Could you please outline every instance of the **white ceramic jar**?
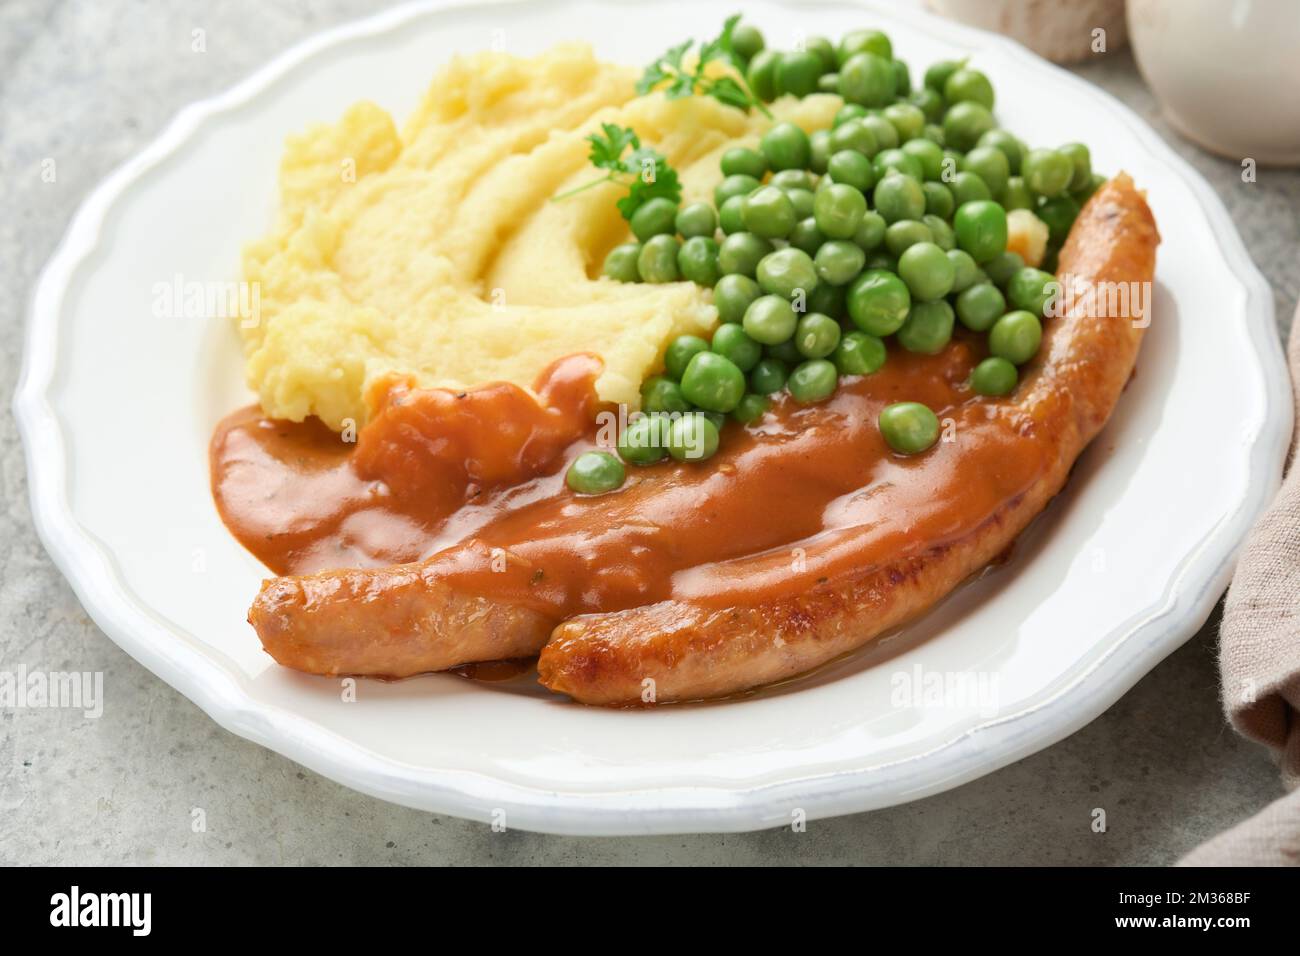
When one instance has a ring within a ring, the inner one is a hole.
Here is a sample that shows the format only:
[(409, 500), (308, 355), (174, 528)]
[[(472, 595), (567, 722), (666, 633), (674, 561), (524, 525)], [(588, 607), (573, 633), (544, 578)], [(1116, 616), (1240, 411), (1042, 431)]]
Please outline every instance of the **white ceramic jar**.
[(1300, 0), (1128, 0), (1128, 19), (1131, 42), (1142, 73), (1160, 101), (1169, 120), (1185, 136), (1212, 151), (1237, 160), (1252, 159), (1262, 164), (1300, 165)]

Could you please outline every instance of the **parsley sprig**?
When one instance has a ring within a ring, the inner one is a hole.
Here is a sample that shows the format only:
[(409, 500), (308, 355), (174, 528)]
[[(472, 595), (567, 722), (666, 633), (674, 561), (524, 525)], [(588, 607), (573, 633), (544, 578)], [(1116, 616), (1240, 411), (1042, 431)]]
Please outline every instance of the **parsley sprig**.
[[(670, 100), (695, 95), (709, 96), (726, 105), (747, 111), (754, 107), (770, 119), (772, 114), (753, 93), (743, 79), (745, 67), (743, 59), (734, 50), (732, 35), (741, 15), (737, 14), (726, 19), (721, 35), (701, 44), (693, 69), (688, 70), (683, 61), (694, 43), (691, 39), (671, 48), (646, 68), (635, 88), (641, 96), (661, 88)], [(734, 68), (741, 79), (727, 75), (707, 76), (707, 66), (715, 62), (726, 63)]]
[(675, 203), (681, 200), (681, 187), (678, 175), (664, 156), (651, 148), (642, 146), (638, 136), (632, 129), (609, 123), (602, 123), (602, 133), (587, 136), (590, 145), (589, 160), (594, 167), (607, 170), (605, 175), (565, 193), (553, 197), (553, 201), (560, 200), (607, 182), (612, 182), (627, 186), (630, 192), (615, 204), (624, 218), (630, 221), (634, 213), (646, 202), (657, 197), (667, 198)]

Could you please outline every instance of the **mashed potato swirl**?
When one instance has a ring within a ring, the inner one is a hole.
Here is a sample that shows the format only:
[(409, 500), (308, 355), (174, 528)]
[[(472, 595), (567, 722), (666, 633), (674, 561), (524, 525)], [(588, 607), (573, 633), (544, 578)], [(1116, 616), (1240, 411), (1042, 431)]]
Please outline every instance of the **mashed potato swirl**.
[[(710, 292), (691, 283), (620, 284), (599, 275), (605, 254), (630, 234), (615, 206), (621, 187), (605, 185), (555, 203), (550, 197), (598, 175), (588, 164), (586, 136), (607, 121), (631, 127), (681, 173), (684, 202), (711, 197), (721, 153), (732, 145), (753, 145), (772, 121), (699, 97), (669, 101), (661, 95), (635, 96), (635, 69), (599, 63), (586, 45), (569, 44), (530, 59), (495, 52), (457, 58), (439, 73), (400, 135), (390, 115), (371, 102), (356, 103), (334, 124), (315, 125), (288, 140), (280, 171), (281, 207), (272, 233), (244, 249), (244, 279), (260, 284), (261, 312), (257, 325), (242, 329), (248, 379), (268, 416), (298, 421), (314, 414), (335, 430), (369, 419), (372, 387), (396, 375), (426, 386), (464, 387), (505, 380), (527, 388), (551, 361), (574, 352), (595, 352), (605, 363), (596, 387), (601, 400), (638, 406), (640, 382), (660, 363), (665, 344), (680, 333), (707, 334), (717, 320)], [(774, 103), (775, 115), (810, 129), (827, 126), (842, 101), (833, 95)]]

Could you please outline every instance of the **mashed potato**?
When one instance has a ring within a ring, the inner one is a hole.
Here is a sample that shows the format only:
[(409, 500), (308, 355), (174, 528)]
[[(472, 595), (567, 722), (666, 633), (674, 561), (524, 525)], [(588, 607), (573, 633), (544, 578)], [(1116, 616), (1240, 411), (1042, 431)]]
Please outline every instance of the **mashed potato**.
[[(659, 364), (666, 343), (678, 334), (707, 332), (717, 320), (709, 291), (687, 282), (658, 285), (618, 283), (599, 276), (606, 252), (631, 236), (615, 205), (622, 188), (607, 184), (556, 203), (549, 197), (599, 175), (587, 162), (586, 136), (607, 121), (631, 127), (681, 172), (685, 201), (708, 198), (719, 179), (719, 155), (731, 145), (755, 143), (770, 121), (699, 97), (669, 101), (659, 94), (635, 97), (635, 69), (598, 63), (585, 45), (564, 45), (532, 60), (492, 52), (456, 59), (438, 75), (400, 136), (390, 115), (372, 103), (357, 103), (334, 125), (317, 125), (288, 140), (280, 171), (281, 209), (273, 232), (244, 250), (245, 279), (260, 284), (261, 319), (243, 334), (248, 378), (268, 415), (298, 421), (314, 414), (334, 428), (368, 419), (367, 388), (390, 374), (413, 376), (420, 385), (462, 387), (503, 380), (530, 387), (538, 373), (558, 357), (582, 351), (599, 353), (606, 366), (595, 387), (603, 400), (637, 406), (641, 381)], [(829, 125), (840, 98), (820, 95), (774, 103), (773, 112), (810, 130)]]

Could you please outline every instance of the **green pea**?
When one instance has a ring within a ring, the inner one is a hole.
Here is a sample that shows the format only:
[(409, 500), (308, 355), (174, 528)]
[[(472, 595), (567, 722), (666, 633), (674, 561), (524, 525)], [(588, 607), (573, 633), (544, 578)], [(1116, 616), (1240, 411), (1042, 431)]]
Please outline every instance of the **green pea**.
[(839, 93), (839, 76), (838, 72), (824, 73), (818, 80), (818, 92), (837, 94)]
[(788, 374), (786, 363), (777, 358), (763, 358), (754, 366), (749, 375), (749, 386), (751, 391), (759, 395), (769, 395), (779, 391), (784, 387)]
[(828, 315), (838, 320), (846, 316), (846, 310), (845, 306), (847, 286), (836, 286), (820, 280), (817, 285), (807, 297), (805, 302), (806, 312), (817, 312)]
[(623, 464), (612, 454), (602, 451), (588, 451), (578, 456), (570, 466), (566, 474), (566, 483), (570, 489), (580, 494), (595, 495), (611, 491), (621, 486), (626, 478)]
[(874, 186), (876, 178), (873, 162), (864, 154), (854, 149), (844, 149), (832, 154), (827, 165), (827, 172), (832, 182), (852, 187), (864, 193)]
[(796, 221), (796, 215), (793, 205), (785, 191), (777, 187), (769, 185), (758, 188), (746, 197), (741, 210), (742, 220), (747, 230), (755, 235), (769, 239), (786, 237)]
[(714, 188), (714, 205), (720, 209), (730, 198), (737, 196), (745, 197), (762, 185), (757, 178), (747, 174), (738, 173), (725, 176), (721, 182)]
[(907, 319), (896, 335), (899, 344), (910, 352), (931, 355), (940, 353), (951, 341), (954, 324), (954, 310), (946, 300), (941, 300), (917, 303), (912, 306)]
[(911, 303), (910, 293), (905, 283), (894, 273), (873, 268), (863, 273), (850, 285), (847, 300), (847, 306), (850, 318), (860, 330), (881, 337), (895, 333), (906, 319)]
[(816, 252), (827, 239), (817, 226), (815, 218), (810, 216), (799, 221), (792, 230), (788, 238), (790, 245), (803, 251), (810, 256), (815, 255)]
[(720, 161), (721, 170), (724, 176), (739, 175), (746, 175), (760, 181), (768, 171), (767, 159), (759, 151), (746, 147), (732, 147), (724, 152)]
[(963, 151), (969, 150), (976, 145), (980, 137), (996, 126), (995, 121), (989, 109), (977, 102), (971, 101), (961, 101), (949, 107), (944, 117), (942, 126), (946, 143), (952, 148)]
[(640, 251), (640, 244), (633, 242), (629, 242), (614, 247), (606, 256), (603, 266), (603, 271), (606, 276), (621, 282), (636, 282), (640, 280), (637, 264)]
[(982, 178), (969, 171), (962, 171), (955, 174), (951, 182), (947, 184), (950, 191), (953, 195), (955, 205), (959, 207), (969, 202), (992, 200), (992, 195)]
[(963, 250), (954, 248), (947, 251), (946, 255), (954, 268), (954, 277), (952, 292), (959, 294), (972, 286), (978, 281), (980, 274), (980, 269), (971, 256)]
[(814, 53), (807, 50), (800, 51), (796, 50), (782, 53), (776, 64), (775, 73), (775, 83), (778, 94), (789, 94), (798, 97), (804, 97), (816, 91), (818, 78), (825, 72), (821, 59)]
[(712, 287), (718, 280), (720, 276), (718, 265), (718, 245), (713, 239), (703, 236), (695, 236), (686, 240), (678, 250), (677, 261), (678, 268), (683, 278), (707, 287)]
[(746, 61), (750, 60), (765, 48), (765, 43), (763, 35), (759, 29), (750, 24), (742, 23), (737, 24), (733, 29), (731, 37), (733, 50)]
[(972, 371), (970, 378), (971, 388), (978, 394), (986, 396), (1004, 396), (1013, 391), (1018, 383), (1018, 373), (1015, 365), (1003, 358), (994, 356), (981, 361)]
[(822, 72), (827, 72), (836, 70), (838, 66), (838, 60), (835, 48), (829, 39), (821, 36), (806, 37), (803, 43), (803, 49), (817, 56), (820, 63)]
[(1068, 188), (1072, 192), (1080, 191), (1091, 183), (1092, 175), (1090, 151), (1086, 145), (1079, 143), (1071, 143), (1060, 147), (1058, 151), (1070, 159), (1073, 167), (1073, 172)]
[(865, 252), (857, 245), (849, 240), (830, 240), (821, 246), (815, 253), (814, 264), (818, 277), (825, 282), (834, 285), (844, 285), (853, 279), (861, 271), (865, 261)]
[(867, 109), (859, 104), (851, 103), (845, 103), (837, 112), (832, 122), (832, 131), (842, 125), (851, 121), (860, 119), (868, 114)]
[(882, 107), (889, 103), (895, 95), (896, 79), (889, 59), (864, 51), (852, 56), (840, 65), (840, 92), (846, 101), (869, 107)]
[(704, 237), (712, 239), (718, 227), (718, 216), (711, 204), (704, 202), (695, 202), (682, 207), (676, 215), (675, 224), (676, 232), (685, 238)]
[(1044, 200), (1037, 206), (1036, 214), (1049, 228), (1050, 241), (1053, 246), (1059, 246), (1064, 243), (1080, 211), (1080, 203), (1069, 195)]
[(813, 259), (801, 250), (791, 246), (771, 252), (759, 262), (757, 269), (757, 280), (764, 292), (792, 299), (801, 292), (806, 296), (819, 282)]
[(908, 99), (911, 103), (921, 109), (927, 120), (931, 124), (942, 119), (945, 105), (942, 95), (929, 87), (923, 87), (911, 93)]
[(941, 60), (931, 65), (926, 71), (924, 78), (924, 83), (926, 87), (935, 91), (939, 94), (943, 93), (948, 79), (951, 75), (964, 67), (967, 60), (958, 61), (950, 60)]
[(917, 106), (904, 102), (898, 102), (885, 107), (882, 114), (894, 127), (898, 134), (899, 140), (905, 143), (920, 136), (925, 125), (926, 119), (924, 112)]
[(665, 444), (668, 418), (662, 415), (641, 415), (629, 423), (625, 429), (617, 445), (618, 454), (626, 463), (638, 465), (649, 465), (660, 461), (666, 454)]
[(942, 149), (946, 144), (946, 140), (944, 135), (942, 126), (937, 123), (931, 122), (926, 125), (922, 134), (923, 138), (936, 144)]
[(895, 76), (895, 95), (899, 97), (906, 97), (911, 93), (912, 85), (908, 64), (904, 60), (894, 59), (892, 65)]
[(954, 230), (944, 218), (928, 213), (922, 217), (921, 222), (930, 230), (933, 242), (946, 252), (955, 248), (956, 242)]
[(897, 273), (897, 257), (892, 254), (885, 248), (869, 253), (864, 268), (868, 270), (882, 270)]
[[(916, 220), (901, 220), (892, 224), (887, 228), (885, 238), (885, 245), (889, 253), (896, 259), (902, 256), (907, 249), (918, 243), (932, 242), (934, 237), (929, 228), (923, 222)], [(897, 262), (895, 262), (893, 271), (897, 271)]]
[(881, 115), (870, 113), (860, 119), (861, 125), (874, 137), (876, 144), (876, 151), (883, 149), (897, 148), (900, 144), (897, 132), (893, 125)]
[(678, 461), (700, 461), (708, 458), (715, 454), (719, 446), (719, 429), (705, 414), (695, 413), (683, 415), (672, 422), (669, 428), (666, 443), (669, 454)]
[(939, 438), (940, 424), (934, 412), (923, 404), (912, 402), (901, 402), (886, 406), (879, 415), (878, 426), (884, 439), (895, 452), (906, 455), (920, 454), (934, 445)]
[(738, 232), (744, 231), (742, 211), (745, 197), (739, 196), (732, 196), (725, 201), (719, 211), (719, 218), (720, 226), (724, 234), (729, 235)]
[(925, 210), (927, 214), (938, 216), (946, 220), (952, 217), (956, 205), (951, 190), (941, 182), (924, 182), (922, 187), (925, 198)]
[(892, 44), (888, 36), (881, 31), (873, 29), (859, 29), (847, 33), (843, 36), (837, 49), (837, 59), (841, 65), (856, 55), (862, 53), (870, 53), (889, 61), (893, 58)]
[(992, 200), (978, 200), (965, 203), (958, 207), (954, 217), (954, 228), (959, 246), (966, 251), (979, 263), (988, 261), (1005, 251), (1008, 237), (1006, 211)]
[(712, 351), (730, 360), (743, 372), (747, 372), (754, 368), (761, 357), (761, 345), (749, 336), (739, 324), (728, 323), (719, 326), (714, 333), (711, 346)]
[(1087, 184), (1081, 189), (1073, 193), (1074, 197), (1082, 205), (1107, 181), (1107, 177), (1101, 174), (1094, 173)]
[(798, 364), (802, 359), (791, 337), (783, 342), (765, 347), (764, 352), (765, 356), (780, 361), (789, 367)]
[(653, 236), (642, 245), (637, 261), (638, 271), (644, 281), (650, 283), (663, 283), (677, 281), (679, 277), (677, 260), (679, 248), (678, 239), (673, 235), (660, 234)]
[[(830, 139), (832, 154), (846, 150), (856, 151), (868, 157), (874, 156), (880, 147), (876, 136), (868, 126), (866, 120), (873, 117), (848, 120), (832, 129)], [(893, 127), (889, 126), (892, 134)]]
[(793, 190), (813, 190), (816, 186), (815, 177), (806, 169), (787, 169), (773, 173), (768, 185), (776, 187), (788, 193)]
[(919, 183), (924, 179), (924, 171), (920, 161), (900, 148), (881, 150), (874, 158), (873, 165), (878, 178), (884, 178), (891, 170), (899, 172), (911, 177)]
[(865, 251), (869, 252), (880, 246), (885, 237), (887, 225), (884, 219), (878, 212), (868, 210), (864, 215), (860, 224), (852, 237), (855, 244)]
[(887, 357), (887, 351), (882, 339), (861, 331), (852, 331), (843, 335), (839, 344), (832, 356), (832, 360), (841, 374), (848, 375), (865, 375), (874, 373), (882, 367)]
[(631, 217), (630, 224), (633, 234), (640, 240), (644, 242), (657, 235), (674, 233), (677, 204), (666, 198), (656, 197), (642, 204)]
[(940, 146), (928, 139), (916, 138), (904, 143), (901, 148), (902, 152), (916, 161), (919, 165), (921, 174), (918, 178), (927, 181), (939, 180), (942, 175), (943, 151)]
[(1000, 287), (1006, 287), (1014, 273), (1025, 267), (1024, 259), (1016, 252), (1008, 251), (984, 263), (983, 267), (990, 280)]
[(955, 301), (957, 317), (965, 327), (976, 332), (987, 332), (1006, 309), (1006, 302), (1002, 292), (993, 284), (986, 282), (977, 282), (958, 295)]
[(801, 128), (790, 122), (779, 122), (764, 134), (760, 142), (760, 148), (772, 171), (807, 168), (810, 158), (810, 143), (807, 135)]
[(767, 411), (770, 406), (768, 399), (761, 395), (748, 392), (733, 411), (732, 416), (742, 424), (750, 424), (761, 418)]
[(697, 354), (709, 350), (709, 343), (704, 339), (698, 336), (686, 334), (676, 337), (670, 342), (665, 351), (664, 363), (666, 373), (671, 379), (679, 381), (691, 359)]
[[(749, 305), (762, 294), (757, 282), (748, 276), (737, 274), (721, 276), (714, 288), (714, 304), (718, 311), (720, 320), (724, 323), (740, 323)], [(672, 374), (678, 378), (686, 365), (683, 361), (680, 369)]]
[(1041, 343), (1042, 329), (1039, 319), (1028, 311), (1018, 310), (1005, 314), (996, 321), (989, 333), (989, 350), (992, 355), (1002, 358), (1016, 365), (1025, 363), (1036, 354)]
[(732, 361), (714, 352), (700, 352), (692, 358), (683, 375), (681, 385), (683, 393), (690, 402), (704, 410), (726, 413), (735, 408), (745, 391), (745, 375)]
[(1021, 176), (1013, 176), (1009, 178), (1006, 186), (998, 198), (999, 203), (1008, 211), (1016, 209), (1026, 209), (1033, 210), (1035, 206), (1034, 196)]
[(1045, 149), (1033, 149), (1025, 156), (1022, 168), (1022, 174), (1028, 187), (1035, 193), (1050, 198), (1061, 195), (1067, 192), (1074, 175), (1075, 167), (1071, 157), (1057, 150)]
[(817, 359), (824, 358), (832, 354), (838, 345), (841, 337), (840, 324), (828, 316), (818, 313), (808, 313), (799, 320), (794, 336), (795, 344), (801, 355), (809, 359)]
[(720, 433), (726, 423), (726, 414), (718, 412), (702, 409), (695, 409), (694, 413), (699, 415), (711, 422)]
[(943, 91), (945, 99), (949, 104), (953, 104), (968, 101), (977, 103), (990, 111), (994, 104), (994, 90), (988, 78), (980, 71), (968, 68), (962, 68), (953, 72), (945, 81)]
[(810, 146), (810, 169), (819, 175), (827, 172), (830, 157), (833, 151), (832, 144), (831, 131), (827, 129), (819, 129), (810, 134), (809, 138)]
[(943, 249), (935, 243), (922, 241), (909, 246), (899, 257), (899, 275), (907, 285), (913, 301), (920, 303), (941, 299), (951, 291), (955, 277), (954, 268)]
[(994, 129), (988, 131), (981, 136), (977, 144), (980, 147), (993, 147), (999, 149), (1007, 159), (1010, 172), (1013, 176), (1019, 174), (1025, 151), (1024, 144), (1013, 134), (1003, 129)]
[(724, 275), (735, 273), (755, 277), (759, 261), (773, 249), (772, 242), (748, 232), (737, 232), (726, 237), (720, 246), (718, 260), (719, 269)]
[(867, 208), (866, 200), (862, 193), (854, 187), (837, 183), (822, 185), (815, 194), (814, 215), (818, 228), (827, 236), (834, 238), (849, 238), (854, 234)]
[(809, 404), (824, 400), (833, 394), (838, 380), (838, 373), (834, 364), (824, 359), (810, 359), (797, 366), (791, 373), (787, 382), (787, 389), (797, 402)]
[(894, 173), (883, 177), (876, 185), (873, 192), (873, 205), (888, 224), (902, 220), (919, 220), (925, 211), (925, 195), (919, 182), (910, 176)]
[(744, 331), (754, 340), (765, 345), (776, 345), (792, 338), (797, 326), (797, 315), (787, 299), (777, 295), (765, 295), (754, 301), (747, 310), (743, 320)]
[(815, 193), (807, 189), (793, 188), (785, 191), (794, 208), (797, 221), (813, 216), (815, 207)]
[(691, 406), (682, 393), (679, 384), (666, 376), (653, 376), (645, 381), (640, 389), (642, 410), (648, 414), (662, 412), (683, 412), (689, 410)]
[(775, 74), (780, 55), (775, 51), (763, 49), (751, 58), (746, 69), (746, 81), (754, 95), (765, 102), (771, 102), (777, 95)]
[(979, 176), (985, 183), (992, 195), (999, 195), (1006, 188), (1010, 175), (1009, 163), (1004, 153), (995, 147), (990, 146), (982, 147), (978, 146), (965, 155), (962, 168)]
[(1027, 311), (1038, 316), (1044, 316), (1055, 302), (1060, 291), (1060, 285), (1051, 274), (1035, 268), (1025, 267), (1013, 273), (1007, 284), (1007, 298), (1016, 309)]

